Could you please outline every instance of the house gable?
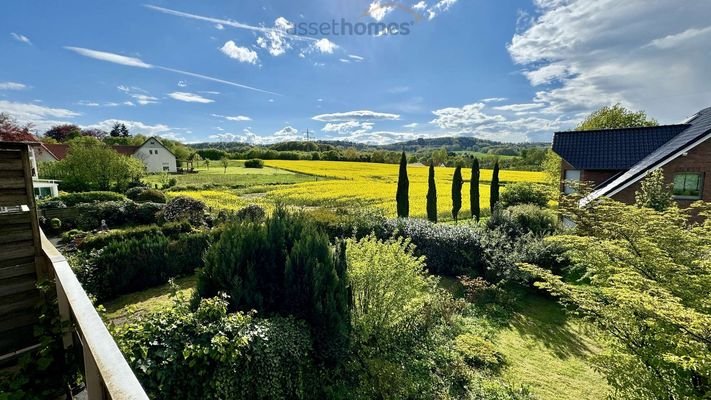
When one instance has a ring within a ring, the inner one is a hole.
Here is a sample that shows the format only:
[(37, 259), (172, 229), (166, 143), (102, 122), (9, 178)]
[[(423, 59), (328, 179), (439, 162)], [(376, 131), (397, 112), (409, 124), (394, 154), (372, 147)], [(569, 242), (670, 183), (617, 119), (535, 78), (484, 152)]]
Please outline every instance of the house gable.
[(160, 140), (154, 137), (150, 137), (142, 145), (138, 147), (134, 154), (135, 157), (140, 159), (146, 164), (146, 168), (149, 173), (166, 172), (177, 172), (177, 160), (175, 156), (168, 148), (164, 146)]

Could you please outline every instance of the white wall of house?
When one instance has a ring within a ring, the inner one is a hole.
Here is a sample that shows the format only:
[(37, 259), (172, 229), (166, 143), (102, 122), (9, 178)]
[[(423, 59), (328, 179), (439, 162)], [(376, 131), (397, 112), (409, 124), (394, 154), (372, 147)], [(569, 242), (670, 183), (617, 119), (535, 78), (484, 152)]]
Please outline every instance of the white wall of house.
[[(58, 190), (58, 182), (51, 180), (38, 179), (39, 170), (37, 165), (38, 155), (42, 154), (40, 146), (30, 146), (29, 156), (32, 170), (33, 186), (36, 198), (55, 197), (59, 195)], [(44, 161), (41, 158), (40, 161)]]
[(147, 172), (151, 173), (170, 172), (177, 172), (177, 161), (174, 155), (155, 138), (149, 138), (134, 154), (135, 157), (141, 160), (145, 163)]

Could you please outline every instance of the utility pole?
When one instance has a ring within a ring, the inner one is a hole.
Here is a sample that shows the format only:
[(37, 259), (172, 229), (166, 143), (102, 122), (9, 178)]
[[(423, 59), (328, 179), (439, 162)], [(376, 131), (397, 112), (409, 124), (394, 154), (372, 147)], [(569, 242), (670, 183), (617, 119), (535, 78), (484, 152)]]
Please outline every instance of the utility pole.
[(308, 128), (307, 127), (306, 136), (306, 140), (307, 142), (310, 141), (311, 137), (310, 136), (310, 132)]

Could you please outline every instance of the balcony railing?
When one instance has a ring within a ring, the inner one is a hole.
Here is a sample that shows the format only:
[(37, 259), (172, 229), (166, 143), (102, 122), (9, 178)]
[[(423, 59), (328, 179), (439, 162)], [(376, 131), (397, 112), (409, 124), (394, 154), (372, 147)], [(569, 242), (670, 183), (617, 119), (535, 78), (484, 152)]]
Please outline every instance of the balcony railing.
[[(85, 385), (89, 400), (111, 399), (116, 400), (130, 400), (148, 399), (148, 397), (108, 331), (101, 318), (64, 257), (42, 233), (42, 250), (48, 271), (54, 274), (61, 320), (70, 321), (75, 332), (66, 332), (63, 339), (66, 349), (73, 344), (82, 346)], [(78, 343), (73, 343), (76, 336)]]

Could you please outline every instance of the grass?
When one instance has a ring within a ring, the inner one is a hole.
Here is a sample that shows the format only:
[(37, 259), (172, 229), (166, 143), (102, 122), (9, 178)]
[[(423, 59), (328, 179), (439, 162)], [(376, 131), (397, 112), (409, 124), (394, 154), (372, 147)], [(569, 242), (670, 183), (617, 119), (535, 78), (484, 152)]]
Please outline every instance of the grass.
[(507, 325), (500, 330), (495, 339), (496, 348), (506, 357), (507, 366), (503, 371), (502, 379), (526, 385), (539, 399), (556, 400), (601, 400), (607, 398), (608, 387), (604, 378), (592, 368), (588, 358), (601, 350), (598, 344), (586, 330), (585, 324), (578, 319), (566, 317), (565, 311), (553, 300), (535, 295), (527, 295), (519, 301), (518, 308)]
[[(514, 384), (527, 386), (537, 398), (549, 400), (604, 400), (608, 393), (608, 387), (603, 377), (592, 369), (589, 358), (601, 349), (591, 335), (587, 333), (585, 324), (577, 319), (567, 317), (565, 312), (554, 300), (535, 294), (527, 293), (518, 299), (514, 307), (515, 311), (503, 322), (499, 316), (490, 323), (499, 329), (493, 338), (497, 349), (507, 360), (500, 379)], [(105, 304), (105, 318), (116, 324), (124, 323), (134, 316), (160, 310), (171, 306), (170, 285), (166, 285), (126, 295)], [(195, 275), (174, 280), (179, 292), (189, 297), (194, 292), (197, 281)], [(462, 297), (462, 287), (455, 279), (442, 278), (439, 285), (453, 293), (458, 297)]]
[[(144, 314), (161, 310), (172, 305), (170, 284), (164, 285), (152, 288), (142, 291), (128, 294), (103, 304), (105, 311), (104, 318), (111, 321), (116, 324), (120, 324), (129, 320), (134, 316)], [(197, 284), (197, 277), (194, 275), (175, 279), (173, 283), (177, 286), (177, 293), (187, 296), (192, 296)]]

